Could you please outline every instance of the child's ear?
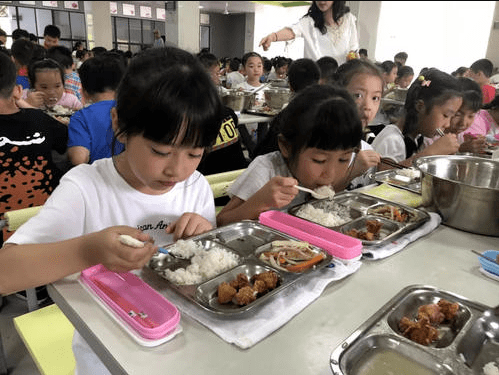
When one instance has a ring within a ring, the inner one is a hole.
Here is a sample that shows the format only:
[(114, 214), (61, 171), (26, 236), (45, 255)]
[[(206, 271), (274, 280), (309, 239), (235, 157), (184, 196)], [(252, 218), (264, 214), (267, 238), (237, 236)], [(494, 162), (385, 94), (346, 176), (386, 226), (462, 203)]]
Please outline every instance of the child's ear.
[(114, 108), (111, 108), (111, 113), (112, 127), (114, 134), (118, 136), (116, 137), (118, 141), (124, 144), (125, 144), (126, 139), (126, 135), (123, 134), (117, 135), (119, 133), (119, 125), (117, 112), (116, 107), (112, 107)]
[(15, 85), (12, 94), (12, 96), (16, 101), (21, 99), (22, 97), (23, 89), (21, 85)]
[(419, 99), (416, 103), (415, 108), (418, 114), (421, 113), (425, 113), (425, 105), (423, 100)]
[(280, 133), (278, 136), (278, 143), (279, 149), (283, 157), (283, 158), (288, 159), (290, 154), (290, 148), (288, 143)]

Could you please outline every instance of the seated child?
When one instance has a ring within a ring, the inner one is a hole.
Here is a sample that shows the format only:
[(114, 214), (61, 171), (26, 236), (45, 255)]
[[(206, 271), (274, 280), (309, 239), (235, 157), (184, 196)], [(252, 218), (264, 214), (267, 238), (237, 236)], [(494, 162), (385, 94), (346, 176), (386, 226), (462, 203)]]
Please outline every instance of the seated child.
[[(118, 55), (111, 52), (107, 52), (86, 61), (79, 69), (85, 100), (89, 105), (75, 113), (70, 119), (68, 127), (69, 138), (68, 143), (68, 156), (73, 166), (84, 163), (91, 163), (99, 159), (111, 157), (113, 153), (112, 147), (114, 135), (111, 124), (111, 109), (115, 107), (115, 93), (125, 70), (124, 60)], [(114, 154), (119, 154), (123, 149), (123, 145), (119, 142), (115, 142)]]
[(274, 69), (268, 76), (268, 80), (286, 79), (287, 77), (288, 68), (289, 64), (289, 60), (287, 58), (280, 56), (277, 57), (273, 59), (272, 60), (272, 65)]
[(483, 96), (483, 104), (489, 103), (494, 99), (495, 95), (495, 87), (490, 85), (489, 80), (492, 74), (493, 69), (493, 65), (491, 61), (487, 59), (481, 59), (474, 62), (470, 67), (469, 76), (479, 84), (482, 90)]
[(21, 85), (23, 89), (29, 89), (30, 87), (28, 77), (28, 72), (27, 68), (32, 60), (34, 48), (34, 44), (28, 40), (24, 39), (18, 39), (12, 44), (11, 51), (13, 59), (17, 69), (17, 73), (16, 84)]
[(412, 68), (409, 66), (406, 65), (399, 67), (397, 73), (397, 77), (395, 80), (396, 87), (403, 88), (408, 88), (411, 84), (413, 80), (414, 76), (414, 72)]
[[(132, 59), (120, 85), (116, 97), (116, 106), (112, 111), (112, 123), (116, 136), (126, 147), (122, 153), (111, 158), (97, 160), (92, 165), (82, 164), (70, 170), (39, 213), (16, 231), (0, 253), (0, 291), (4, 293), (56, 280), (95, 264), (103, 263), (110, 271), (121, 272), (142, 267), (158, 248), (151, 243), (163, 245), (211, 230), (215, 222), (215, 210), (211, 188), (206, 180), (196, 169), (206, 149), (213, 144), (218, 133), (222, 116), (222, 106), (218, 93), (204, 69), (191, 53), (174, 48), (149, 48)], [(77, 374), (110, 374), (106, 367), (76, 331), (72, 341)], [(146, 242), (145, 248), (133, 248), (120, 243), (119, 237), (123, 233)]]
[[(460, 145), (458, 152), (464, 152), (479, 153), (486, 147), (486, 139), (484, 135), (474, 135), (467, 133), (468, 129), (474, 122), (475, 116), (481, 107), (482, 99), (482, 92), (478, 84), (470, 78), (460, 77), (458, 80), (462, 93), (463, 101), (461, 106), (457, 113), (452, 117), (450, 127), (445, 129), (444, 133), (456, 134), (458, 142)], [(425, 138), (424, 142), (426, 147), (434, 142), (439, 137), (437, 136), (431, 139)]]
[(234, 88), (245, 81), (245, 77), (243, 73), (244, 70), (241, 63), (240, 59), (236, 58), (232, 58), (229, 63), (229, 67), (228, 71), (226, 75), (226, 88), (231, 89), (229, 88)]
[(417, 80), (413, 82), (408, 91), (405, 103), (403, 116), (396, 125), (386, 125), (373, 141), (372, 146), (381, 156), (389, 158), (407, 167), (411, 166), (414, 159), (422, 156), (437, 155), (446, 155), (453, 154), (459, 150), (459, 144), (455, 134), (446, 134), (425, 148), (423, 142), (423, 137), (432, 138), (437, 133), (437, 129), (444, 131), (450, 126), (450, 121), (462, 105), (462, 96), (457, 79), (448, 74), (433, 68), (424, 70)]
[(320, 79), (319, 83), (322, 84), (328, 83), (333, 84), (335, 83), (334, 76), (338, 68), (338, 63), (333, 57), (329, 56), (325, 56), (319, 59), (316, 62), (319, 67), (320, 71)]
[(495, 142), (499, 141), (499, 96), (496, 96), (494, 100), (487, 104), (483, 106), (481, 110), (478, 111), (472, 124), (464, 133), (475, 137), (480, 136), (486, 137), (489, 142)]
[(63, 67), (64, 71), (64, 88), (65, 92), (75, 95), (79, 101), (83, 103), (82, 86), (80, 78), (78, 72), (74, 71), (74, 63), (71, 51), (67, 48), (63, 46), (57, 46), (50, 48), (47, 52), (47, 57), (53, 59), (59, 63)]
[(36, 108), (53, 108), (56, 104), (74, 110), (78, 110), (82, 108), (82, 104), (75, 95), (64, 92), (64, 71), (61, 65), (54, 60), (49, 58), (37, 61), (29, 65), (28, 72), (32, 92), (28, 94), (27, 90), (23, 90), (23, 97), (28, 103)]
[(267, 136), (268, 143), (274, 146), (275, 151), (255, 158), (249, 166), (229, 188), (231, 199), (217, 216), (217, 224), (222, 225), (246, 219), (258, 219), (259, 214), (270, 209), (284, 209), (303, 202), (309, 195), (297, 189), (296, 184), (311, 189), (323, 186), (334, 186), (338, 181), (343, 180), (348, 172), (349, 166), (354, 149), (359, 146), (362, 135), (362, 126), (358, 116), (355, 104), (351, 96), (346, 90), (329, 85), (320, 85), (316, 84), (306, 88), (296, 95), (278, 117), (278, 122), (273, 126)]
[(395, 80), (397, 76), (398, 68), (397, 64), (390, 60), (386, 60), (388, 61), (385, 61), (379, 65), (382, 71), (382, 75), (384, 80), (384, 88), (385, 96), (395, 85)]
[[(0, 188), (2, 195), (0, 202), (0, 212), (2, 213), (23, 208), (43, 205), (59, 183), (62, 173), (55, 165), (52, 156), (52, 149), (61, 154), (65, 153), (67, 141), (67, 127), (41, 111), (36, 109), (28, 108), (19, 108), (16, 104), (22, 93), (20, 86), (15, 84), (16, 76), (16, 67), (9, 57), (5, 53), (0, 53), (0, 140), (0, 150), (2, 169), (0, 183)], [(12, 234), (4, 229), (4, 241)]]
[(298, 59), (292, 62), (289, 68), (288, 77), (290, 89), (296, 93), (302, 90), (308, 86), (319, 83), (321, 73), (319, 67), (316, 62), (310, 59), (302, 58), (303, 59)]
[(248, 91), (253, 91), (261, 86), (260, 78), (263, 73), (263, 59), (258, 53), (254, 52), (248, 52), (243, 56), (242, 61), (244, 72), (246, 76), (246, 80), (243, 82), (232, 87), (239, 89), (242, 89)]

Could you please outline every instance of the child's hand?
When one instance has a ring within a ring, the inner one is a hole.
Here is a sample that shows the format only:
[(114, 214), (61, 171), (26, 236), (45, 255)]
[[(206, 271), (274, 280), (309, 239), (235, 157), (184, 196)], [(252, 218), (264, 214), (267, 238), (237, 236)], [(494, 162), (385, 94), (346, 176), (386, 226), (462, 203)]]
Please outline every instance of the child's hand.
[(43, 106), (44, 105), (44, 101), (45, 95), (43, 92), (39, 91), (36, 91), (32, 92), (28, 92), (26, 100), (28, 103), (34, 107), (39, 108)]
[(294, 187), (299, 182), (294, 178), (277, 176), (270, 180), (252, 197), (268, 209), (273, 208), (280, 208), (289, 204), (296, 196), (300, 191)]
[(370, 168), (376, 166), (380, 163), (380, 159), (381, 159), (379, 154), (373, 150), (363, 150), (359, 151), (354, 161), (351, 174), (352, 177), (357, 177), (361, 175), (366, 172)]
[(464, 152), (478, 153), (483, 152), (487, 144), (486, 139), (483, 135), (474, 136), (470, 134), (464, 134), (464, 141), (460, 146), (459, 151)]
[[(135, 228), (124, 226), (115, 226), (88, 235), (88, 240), (84, 256), (91, 256), (91, 264), (102, 264), (111, 271), (118, 272), (124, 272), (142, 268), (156, 252), (158, 247), (152, 243), (150, 236)], [(144, 247), (136, 248), (122, 244), (118, 238), (123, 234), (129, 235), (145, 243)]]
[(181, 239), (189, 237), (203, 233), (208, 231), (213, 228), (212, 224), (206, 219), (200, 215), (193, 213), (184, 213), (178, 220), (171, 224), (166, 228), (166, 233), (173, 234), (174, 241)]
[(425, 154), (434, 155), (447, 155), (454, 154), (459, 151), (459, 144), (457, 140), (457, 136), (455, 134), (449, 133), (436, 140), (434, 143), (427, 147)]

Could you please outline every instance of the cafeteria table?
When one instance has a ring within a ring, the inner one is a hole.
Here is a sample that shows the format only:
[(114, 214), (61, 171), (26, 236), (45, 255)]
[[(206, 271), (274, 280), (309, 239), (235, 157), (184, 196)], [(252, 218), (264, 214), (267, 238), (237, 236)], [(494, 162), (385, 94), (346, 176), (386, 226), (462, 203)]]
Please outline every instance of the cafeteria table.
[(480, 272), (478, 258), (470, 250), (482, 251), (499, 248), (499, 238), (468, 233), (442, 225), (433, 232), (411, 244), (401, 251), (387, 258), (375, 261), (363, 260), (359, 270), (345, 279), (331, 283), (324, 291), (321, 296), (282, 327), (252, 347), (244, 350), (225, 342), (211, 331), (185, 314), (180, 318), (183, 332), (168, 342), (152, 348), (140, 346), (101, 308), (79, 283), (76, 274), (49, 285), (50, 296), (65, 314), (113, 374), (213, 374), (222, 375), (269, 374), (332, 375), (329, 360), (332, 351), (358, 327), (401, 290), (410, 285), (428, 285), (463, 296), (471, 300), (490, 306), (499, 305), (499, 282), (487, 277)]

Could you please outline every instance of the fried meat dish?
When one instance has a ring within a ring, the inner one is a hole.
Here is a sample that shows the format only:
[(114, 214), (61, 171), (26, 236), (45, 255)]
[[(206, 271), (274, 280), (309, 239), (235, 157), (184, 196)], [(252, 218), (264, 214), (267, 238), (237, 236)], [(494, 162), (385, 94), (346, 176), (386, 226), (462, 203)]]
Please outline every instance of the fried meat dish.
[(366, 220), (366, 231), (356, 230), (358, 229), (352, 229), (344, 233), (347, 235), (363, 240), (372, 241), (379, 238), (379, 233), (383, 224), (376, 220)]
[(428, 345), (437, 340), (439, 335), (438, 327), (441, 323), (450, 322), (456, 317), (459, 309), (459, 303), (452, 303), (444, 299), (440, 299), (437, 304), (429, 304), (420, 306), (417, 313), (417, 317), (414, 321), (404, 316), (399, 323), (399, 328), (402, 334), (411, 340), (423, 345)]
[(256, 274), (252, 277), (250, 282), (245, 274), (241, 273), (237, 275), (235, 279), (229, 282), (222, 282), (218, 287), (218, 302), (222, 304), (234, 303), (234, 304), (242, 306), (246, 305), (256, 300), (256, 298), (277, 287), (279, 280), (277, 273), (273, 271), (269, 271)]

